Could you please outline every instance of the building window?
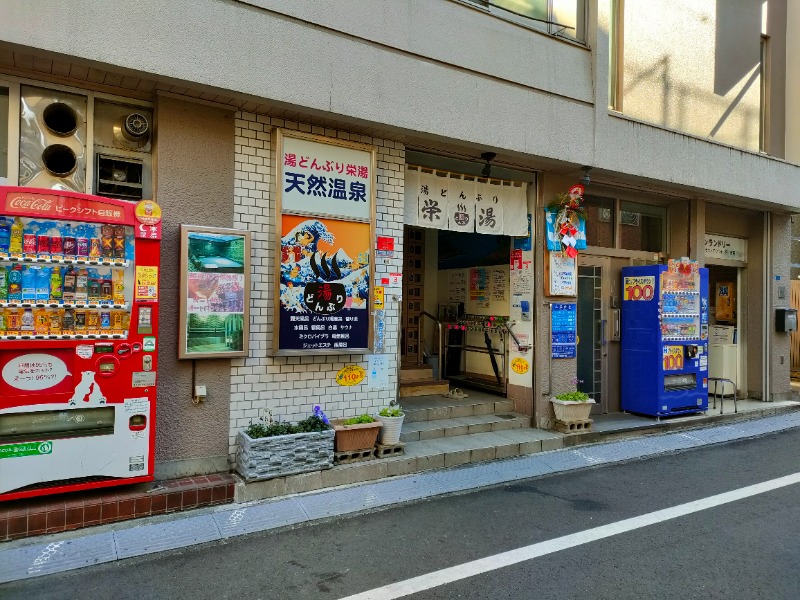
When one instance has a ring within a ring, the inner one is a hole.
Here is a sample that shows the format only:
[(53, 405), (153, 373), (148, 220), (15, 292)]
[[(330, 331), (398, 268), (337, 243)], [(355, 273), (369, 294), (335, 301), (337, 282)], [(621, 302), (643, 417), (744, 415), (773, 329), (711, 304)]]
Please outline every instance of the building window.
[(609, 40), (609, 98), (608, 103), (611, 110), (622, 112), (623, 55), (622, 53), (623, 43), (623, 0), (612, 0), (611, 5), (611, 10)]
[(769, 140), (769, 125), (770, 81), (770, 45), (768, 36), (762, 35), (760, 49), (760, 121), (759, 149), (763, 152), (768, 152)]
[(613, 248), (615, 244), (614, 236), (616, 217), (615, 204), (615, 199), (588, 195), (584, 197), (584, 205), (586, 209), (587, 216), (586, 221), (586, 227), (587, 245), (608, 248)]
[(0, 87), (0, 184), (7, 184), (9, 157), (9, 92), (8, 88)]
[(483, 7), (494, 15), (520, 23), (556, 36), (567, 38), (583, 43), (586, 38), (586, 0), (468, 0)]
[(665, 251), (666, 227), (666, 211), (664, 207), (622, 201), (620, 205), (619, 220), (620, 249), (659, 253)]

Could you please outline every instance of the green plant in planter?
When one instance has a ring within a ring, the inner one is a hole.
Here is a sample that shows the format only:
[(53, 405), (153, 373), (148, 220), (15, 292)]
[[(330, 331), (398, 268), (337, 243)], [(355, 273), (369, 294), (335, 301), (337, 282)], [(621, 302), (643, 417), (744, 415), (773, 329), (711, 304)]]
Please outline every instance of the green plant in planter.
[(555, 395), (555, 399), (563, 401), (586, 402), (590, 399), (588, 394), (584, 392), (576, 391), (569, 392)]
[(295, 424), (289, 422), (279, 421), (274, 421), (270, 410), (265, 417), (261, 417), (258, 422), (251, 422), (244, 431), (250, 438), (254, 439), (301, 433), (320, 432), (330, 429), (330, 425), (326, 423), (323, 419), (315, 414)]
[(390, 406), (382, 408), (379, 412), (379, 416), (388, 417), (400, 417), (404, 415), (404, 414), (400, 406)]
[(375, 421), (373, 417), (368, 414), (362, 414), (362, 415), (355, 417), (350, 418), (343, 421), (342, 425), (350, 425), (371, 423)]

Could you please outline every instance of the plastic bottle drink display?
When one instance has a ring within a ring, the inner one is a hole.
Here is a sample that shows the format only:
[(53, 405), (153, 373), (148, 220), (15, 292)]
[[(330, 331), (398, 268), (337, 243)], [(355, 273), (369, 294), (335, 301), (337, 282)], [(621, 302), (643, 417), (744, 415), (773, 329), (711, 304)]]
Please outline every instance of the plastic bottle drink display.
[(94, 310), (87, 310), (86, 313), (86, 331), (90, 334), (98, 333), (100, 328), (100, 316), (98, 311)]
[(0, 222), (0, 252), (6, 253), (9, 251), (10, 239), (10, 225), (5, 219)]
[(13, 302), (20, 302), (22, 299), (22, 278), (23, 274), (22, 265), (16, 264), (8, 271), (8, 301)]
[(22, 276), (22, 302), (33, 302), (36, 298), (36, 294), (37, 276), (40, 269), (37, 267), (32, 266), (24, 269)]
[(77, 334), (82, 334), (86, 332), (86, 310), (75, 310), (74, 315), (74, 329)]
[(21, 330), (25, 332), (34, 331), (34, 316), (31, 308), (25, 308), (21, 320)]
[(18, 308), (10, 308), (5, 310), (6, 318), (6, 331), (8, 335), (18, 335), (21, 330), (21, 320), (22, 310)]
[(39, 269), (36, 275), (36, 299), (37, 303), (47, 303), (50, 299), (50, 293), (51, 269), (44, 267)]
[(53, 267), (50, 279), (50, 302), (57, 303), (61, 303), (63, 299), (62, 285), (63, 283), (61, 271), (61, 267)]
[(62, 332), (62, 315), (63, 309), (58, 309), (54, 310), (51, 310), (49, 314), (50, 324), (50, 335), (60, 335)]
[(125, 300), (124, 293), (124, 273), (118, 269), (114, 269), (112, 276), (113, 277), (112, 284), (112, 300), (114, 304), (124, 304)]
[(98, 303), (101, 299), (101, 285), (99, 280), (94, 278), (90, 278), (88, 282), (88, 301), (91, 303)]
[(68, 308), (64, 310), (62, 317), (62, 330), (63, 334), (68, 335), (74, 334), (75, 320), (74, 309)]
[(48, 335), (50, 331), (50, 318), (47, 309), (43, 308), (34, 309), (34, 328), (36, 335)]
[(6, 332), (6, 313), (5, 309), (1, 308), (0, 309), (0, 335), (4, 335)]
[(81, 269), (77, 272), (75, 290), (75, 303), (86, 303), (88, 300), (88, 273), (86, 269)]
[(6, 267), (0, 265), (0, 301), (8, 301), (8, 271)]
[(24, 227), (19, 217), (15, 217), (14, 221), (10, 229), (10, 234), (9, 251), (12, 253), (21, 253), (23, 249), (23, 243)]
[(107, 278), (103, 278), (101, 282), (101, 300), (104, 302), (112, 302), (112, 283), (111, 279)]
[(75, 302), (76, 283), (77, 279), (77, 273), (74, 266), (69, 266), (65, 274), (63, 280), (63, 302), (67, 304), (71, 304)]

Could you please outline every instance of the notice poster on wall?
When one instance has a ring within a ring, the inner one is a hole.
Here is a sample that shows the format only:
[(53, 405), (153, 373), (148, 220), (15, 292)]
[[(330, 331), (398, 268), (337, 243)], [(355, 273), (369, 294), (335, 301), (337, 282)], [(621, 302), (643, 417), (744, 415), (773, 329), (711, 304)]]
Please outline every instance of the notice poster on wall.
[(551, 357), (556, 359), (567, 358), (576, 358), (576, 353), (577, 333), (576, 335), (577, 321), (576, 304), (572, 303), (553, 303), (551, 306)]
[(448, 302), (467, 302), (467, 271), (464, 269), (456, 269), (448, 272)]
[(248, 355), (249, 329), (250, 245), (250, 233), (242, 230), (199, 227), (181, 225), (181, 256), (179, 358), (211, 358), (244, 356)]
[(375, 282), (373, 275), (373, 256), (378, 248), (385, 254), (394, 251), (392, 238), (381, 238), (379, 247), (374, 228), (376, 154), (374, 146), (299, 132), (279, 129), (274, 131), (276, 201), (278, 230), (280, 236), (278, 254), (275, 266), (278, 286), (275, 302), (278, 329), (272, 350), (280, 354), (368, 352), (375, 336), (370, 293), (373, 283), (390, 289), (401, 288), (402, 273), (391, 273)]
[(506, 302), (508, 299), (508, 275), (505, 269), (496, 267), (491, 270), (491, 300), (494, 301)]
[(560, 252), (550, 252), (548, 261), (549, 273), (548, 279), (549, 285), (548, 295), (555, 296), (577, 296), (577, 271), (576, 260)]

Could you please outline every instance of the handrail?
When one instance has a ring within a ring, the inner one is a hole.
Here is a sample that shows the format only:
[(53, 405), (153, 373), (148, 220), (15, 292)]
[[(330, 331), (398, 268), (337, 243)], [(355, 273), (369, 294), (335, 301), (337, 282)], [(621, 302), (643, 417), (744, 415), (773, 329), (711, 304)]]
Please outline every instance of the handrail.
[(531, 344), (521, 344), (515, 333), (513, 332), (512, 327), (516, 322), (512, 321), (508, 321), (504, 323), (505, 327), (509, 333), (516, 344), (520, 352), (527, 352), (531, 348)]
[[(442, 364), (443, 355), (442, 350), (443, 334), (441, 321), (433, 315), (423, 310), (420, 314), (421, 317), (427, 317), (434, 321), (437, 325), (439, 334), (438, 339), (438, 379), (443, 379)], [(422, 365), (423, 343), (422, 325), (423, 321), (422, 318), (418, 319), (418, 365)]]

